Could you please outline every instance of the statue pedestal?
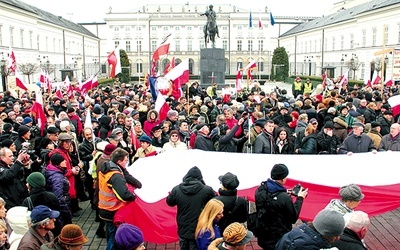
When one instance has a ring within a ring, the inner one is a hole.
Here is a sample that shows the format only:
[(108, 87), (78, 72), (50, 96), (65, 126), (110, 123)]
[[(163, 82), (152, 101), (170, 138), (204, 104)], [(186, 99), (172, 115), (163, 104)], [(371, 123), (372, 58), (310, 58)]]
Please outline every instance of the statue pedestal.
[(225, 62), (225, 53), (224, 49), (218, 48), (205, 48), (200, 50), (200, 79), (203, 89), (212, 84), (212, 82), (220, 84), (225, 84), (225, 67), (226, 69)]

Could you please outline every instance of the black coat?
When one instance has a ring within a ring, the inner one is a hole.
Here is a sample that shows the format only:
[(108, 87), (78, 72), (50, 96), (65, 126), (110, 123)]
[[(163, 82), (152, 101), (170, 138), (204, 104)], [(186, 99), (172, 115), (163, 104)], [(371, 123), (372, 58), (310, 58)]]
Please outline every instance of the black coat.
[(339, 138), (335, 135), (329, 136), (322, 131), (320, 131), (317, 135), (318, 153), (329, 154), (337, 154), (337, 151), (340, 144), (340, 142)]
[(314, 134), (310, 134), (303, 138), (299, 148), (298, 150), (298, 154), (317, 154), (317, 142), (316, 135)]
[(194, 149), (198, 149), (206, 151), (215, 151), (214, 145), (211, 139), (207, 136), (201, 133), (197, 133), (196, 139), (195, 140)]
[(367, 249), (363, 244), (357, 234), (351, 230), (347, 228), (345, 228), (343, 233), (340, 237), (340, 240), (336, 241), (330, 245), (334, 246), (332, 247), (337, 247), (338, 249), (355, 250), (365, 250)]
[(0, 197), (2, 197), (6, 203), (6, 209), (9, 209), (15, 206), (20, 206), (25, 198), (28, 196), (28, 192), (26, 186), (24, 169), (23, 165), (19, 161), (15, 161), (14, 164), (9, 167), (6, 163), (0, 160)]
[[(39, 205), (44, 205), (48, 207), (53, 210), (60, 211), (60, 207), (59, 202), (55, 194), (51, 192), (46, 191), (44, 187), (35, 187), (30, 190), (29, 194), (33, 207), (35, 207)], [(26, 207), (30, 210), (32, 209), (29, 205), (28, 198), (27, 198), (23, 201), (22, 206)]]
[(223, 217), (219, 220), (218, 225), (222, 233), (227, 226), (234, 222), (243, 223), (247, 221), (248, 207), (248, 201), (244, 198), (237, 196), (237, 190), (227, 190), (219, 189), (219, 196), (215, 198), (221, 201), (224, 205)]
[(182, 183), (174, 187), (166, 199), (167, 204), (172, 207), (177, 205), (177, 216), (178, 234), (180, 238), (194, 240), (195, 238), (195, 231), (200, 213), (208, 201), (216, 196), (215, 191), (209, 186), (205, 185), (200, 170), (196, 167), (192, 167), (184, 177)]

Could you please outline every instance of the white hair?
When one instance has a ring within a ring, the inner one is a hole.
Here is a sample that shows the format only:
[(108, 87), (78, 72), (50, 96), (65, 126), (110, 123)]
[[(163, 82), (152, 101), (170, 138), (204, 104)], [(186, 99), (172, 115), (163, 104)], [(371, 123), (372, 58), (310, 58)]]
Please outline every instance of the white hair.
[(370, 224), (370, 220), (368, 214), (362, 211), (353, 211), (355, 212), (348, 213), (344, 215), (344, 218), (346, 223), (346, 227), (350, 229), (355, 232), (359, 232), (362, 228), (368, 227)]

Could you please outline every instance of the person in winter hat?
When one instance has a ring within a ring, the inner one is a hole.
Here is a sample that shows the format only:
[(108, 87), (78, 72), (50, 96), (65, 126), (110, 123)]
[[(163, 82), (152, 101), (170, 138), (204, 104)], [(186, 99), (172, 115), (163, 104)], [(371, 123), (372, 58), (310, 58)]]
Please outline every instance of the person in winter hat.
[(144, 239), (142, 231), (137, 227), (130, 224), (124, 223), (118, 227), (118, 228), (115, 235), (115, 241), (117, 246), (121, 249), (132, 250), (141, 249), (144, 245)]

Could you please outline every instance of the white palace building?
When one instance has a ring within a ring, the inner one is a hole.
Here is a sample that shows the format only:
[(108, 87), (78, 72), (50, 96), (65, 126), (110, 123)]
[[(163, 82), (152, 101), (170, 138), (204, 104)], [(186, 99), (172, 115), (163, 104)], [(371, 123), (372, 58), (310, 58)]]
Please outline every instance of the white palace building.
[[(209, 4), (180, 4), (146, 5), (138, 9), (130, 10), (128, 5), (126, 12), (115, 12), (110, 8), (109, 12), (104, 14), (104, 22), (83, 23), (77, 24), (45, 11), (17, 0), (0, 0), (0, 56), (3, 73), (10, 45), (15, 53), (19, 64), (34, 64), (51, 72), (50, 76), (59, 81), (63, 78), (62, 72), (71, 71), (74, 78), (85, 78), (98, 72), (100, 76), (107, 77), (106, 57), (108, 52), (118, 46), (126, 51), (130, 62), (130, 75), (143, 77), (148, 71), (152, 54), (167, 35), (171, 34), (170, 54), (159, 63), (161, 69), (173, 58), (178, 62), (189, 59), (189, 74), (199, 75), (200, 50), (205, 47), (203, 29), (207, 17), (199, 15), (207, 10)], [(274, 12), (275, 26), (270, 25), (270, 14), (267, 7), (260, 12), (252, 12), (253, 28), (249, 27), (250, 10), (239, 8), (228, 4), (214, 5), (217, 16), (220, 38), (216, 38), (216, 47), (225, 49), (226, 75), (235, 75), (239, 65), (244, 65), (254, 58), (258, 63), (258, 75), (268, 75), (273, 67), (271, 63), (274, 49), (279, 46), (285, 47), (289, 55), (289, 75), (303, 75), (320, 76), (325, 67), (329, 69), (331, 78), (337, 76), (349, 67), (350, 63), (356, 64), (358, 68), (350, 72), (350, 77), (362, 80), (372, 61), (383, 61), (387, 73), (392, 75), (396, 49), (400, 42), (400, 0), (348, 0), (337, 2), (332, 8), (331, 14), (323, 17), (285, 16)], [(31, 82), (37, 82), (39, 70), (30, 77)], [(257, 25), (260, 19), (262, 24), (261, 28)], [(378, 57), (373, 54), (383, 51)]]

